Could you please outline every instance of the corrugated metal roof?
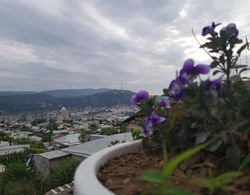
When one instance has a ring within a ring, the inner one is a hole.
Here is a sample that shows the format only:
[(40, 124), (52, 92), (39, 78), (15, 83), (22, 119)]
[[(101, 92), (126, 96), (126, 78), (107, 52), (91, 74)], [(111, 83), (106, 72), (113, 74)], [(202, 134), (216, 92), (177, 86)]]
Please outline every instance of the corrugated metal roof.
[(68, 144), (68, 145), (80, 143), (79, 139), (80, 133), (76, 133), (74, 134), (69, 134), (62, 137), (58, 138), (54, 140), (56, 143), (65, 144), (65, 145)]
[(50, 160), (57, 158), (58, 158), (70, 155), (71, 154), (58, 150), (54, 150), (56, 151), (52, 151), (38, 154), (39, 155)]
[(95, 134), (91, 134), (90, 137), (90, 141), (97, 140), (95, 139), (100, 139), (108, 136), (106, 135), (101, 135)]
[(108, 147), (112, 145), (112, 141), (113, 142), (119, 141), (119, 143), (133, 141), (133, 138), (131, 133), (123, 133), (121, 134), (117, 134), (109, 136), (88, 142), (81, 144), (77, 145), (62, 149), (61, 150), (69, 153), (78, 155), (82, 156), (86, 156), (86, 157), (98, 151)]
[(10, 145), (8, 141), (0, 141), (0, 150), (1, 148), (1, 147), (5, 147)]
[(4, 146), (0, 148), (0, 156), (9, 154), (17, 152), (21, 152), (22, 151), (26, 149), (24, 148), (28, 148), (31, 146), (29, 145), (13, 145), (11, 146)]

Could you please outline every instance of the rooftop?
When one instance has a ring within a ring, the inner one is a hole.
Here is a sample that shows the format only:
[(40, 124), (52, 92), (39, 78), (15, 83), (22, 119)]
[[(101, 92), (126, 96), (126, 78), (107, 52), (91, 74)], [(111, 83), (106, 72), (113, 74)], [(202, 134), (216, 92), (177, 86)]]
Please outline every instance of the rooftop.
[(62, 137), (58, 138), (54, 140), (56, 143), (67, 145), (73, 145), (78, 144), (80, 143), (79, 139), (80, 133), (76, 133), (72, 134), (69, 134)]
[(91, 141), (66, 148), (60, 150), (68, 153), (87, 157), (92, 154), (98, 151), (108, 147), (112, 145), (112, 142), (119, 141), (119, 143), (133, 141), (133, 138), (131, 133), (124, 133), (120, 134), (117, 134), (109, 136)]
[(20, 152), (24, 150), (26, 148), (31, 147), (28, 145), (13, 145), (11, 146), (4, 146), (0, 147), (0, 156), (2, 156), (8, 154), (14, 153), (16, 152)]
[(46, 152), (44, 153), (40, 153), (39, 155), (45, 158), (50, 160), (63, 157), (70, 155), (70, 154), (59, 150), (55, 150), (55, 151)]

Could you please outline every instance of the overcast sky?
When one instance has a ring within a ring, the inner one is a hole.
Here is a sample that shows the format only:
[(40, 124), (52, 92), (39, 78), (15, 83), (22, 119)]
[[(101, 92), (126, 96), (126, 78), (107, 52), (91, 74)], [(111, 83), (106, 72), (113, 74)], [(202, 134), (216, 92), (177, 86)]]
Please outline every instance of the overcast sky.
[(204, 25), (210, 25), (212, 21), (221, 22), (225, 25), (230, 22), (235, 22), (240, 30), (240, 36), (250, 35), (250, 0), (218, 0), (214, 1), (208, 0), (39, 0), (0, 0), (0, 90), (34, 90), (38, 91), (52, 89), (89, 88), (121, 88), (121, 80), (125, 89), (136, 91), (142, 89), (146, 89), (153, 93), (160, 93), (162, 88), (167, 88), (171, 80), (175, 77), (175, 72), (182, 66), (184, 59), (193, 58), (198, 63), (204, 63), (209, 62), (209, 58), (200, 50), (191, 33), (193, 27), (199, 40), (203, 40), (200, 35), (201, 29)]

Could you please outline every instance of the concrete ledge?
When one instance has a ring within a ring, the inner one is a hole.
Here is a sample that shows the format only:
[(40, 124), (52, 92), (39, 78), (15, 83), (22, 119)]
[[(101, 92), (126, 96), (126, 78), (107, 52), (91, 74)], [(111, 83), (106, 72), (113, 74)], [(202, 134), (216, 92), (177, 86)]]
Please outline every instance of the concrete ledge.
[(102, 166), (109, 160), (113, 158), (121, 156), (122, 154), (136, 152), (142, 149), (141, 139), (136, 141), (131, 142), (115, 145), (113, 146), (100, 151), (92, 155), (82, 162), (77, 169), (74, 178), (74, 195), (94, 195), (92, 194), (101, 195), (114, 195), (114, 193), (110, 191), (101, 184), (96, 176), (97, 173), (101, 166)]

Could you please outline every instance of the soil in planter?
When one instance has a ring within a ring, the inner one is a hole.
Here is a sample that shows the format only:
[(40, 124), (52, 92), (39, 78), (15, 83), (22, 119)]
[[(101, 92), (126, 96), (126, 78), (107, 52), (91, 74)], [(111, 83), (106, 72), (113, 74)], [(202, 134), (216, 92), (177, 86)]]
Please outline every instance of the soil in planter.
[[(141, 193), (144, 189), (154, 186), (151, 182), (142, 181), (139, 178), (143, 171), (154, 168), (158, 169), (162, 169), (163, 163), (162, 159), (159, 155), (147, 154), (142, 152), (136, 153), (126, 154), (114, 159), (110, 160), (105, 166), (101, 168), (97, 175), (99, 179), (103, 184), (103, 185), (116, 194), (121, 195), (136, 195)], [(194, 179), (205, 178), (207, 174), (208, 168), (197, 169), (191, 168), (193, 169), (188, 168), (190, 164), (194, 164), (201, 157), (198, 155), (187, 161), (180, 166), (172, 177), (171, 180), (172, 185), (184, 187), (187, 190), (192, 192), (197, 195), (209, 194), (207, 190), (198, 186), (194, 183)], [(219, 192), (215, 194), (243, 195), (250, 195), (250, 173), (234, 180), (230, 184), (230, 189), (226, 192)], [(207, 164), (207, 167), (214, 166), (209, 161), (202, 164)]]

